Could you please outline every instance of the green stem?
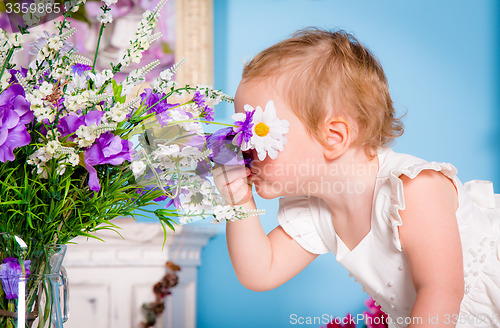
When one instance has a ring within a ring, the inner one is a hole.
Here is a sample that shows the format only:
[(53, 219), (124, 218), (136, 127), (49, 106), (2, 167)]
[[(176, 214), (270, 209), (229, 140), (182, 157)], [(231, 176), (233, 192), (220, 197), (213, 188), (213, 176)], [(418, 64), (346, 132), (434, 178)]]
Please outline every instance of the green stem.
[[(15, 305), (14, 301), (10, 300), (8, 302), (8, 311), (12, 312), (16, 312)], [(12, 328), (14, 327), (12, 322), (13, 320), (9, 318), (7, 320), (7, 328)]]
[(92, 73), (96, 74), (95, 73), (95, 67), (97, 59), (98, 50), (100, 45), (100, 43), (105, 25), (104, 23), (101, 23), (98, 39), (94, 56), (94, 59), (92, 67)]
[(14, 48), (10, 48), (7, 55), (7, 58), (6, 58), (1, 71), (0, 74), (0, 82), (2, 78), (6, 68), (8, 64), (9, 63), (14, 51)]
[(224, 123), (219, 122), (202, 120), (193, 119), (189, 119), (187, 120), (175, 121), (174, 124), (168, 124), (168, 126), (179, 125), (177, 124), (183, 123), (194, 122), (199, 123), (203, 123), (221, 125), (231, 127), (236, 127), (236, 125)]
[(218, 122), (210, 121), (200, 120), (196, 120), (196, 122), (211, 124), (221, 125), (231, 127), (237, 127), (237, 126), (233, 124), (229, 124)]
[[(172, 95), (175, 92), (171, 91), (168, 93), (160, 99), (158, 101), (147, 108), (144, 110), (146, 111), (154, 107), (162, 101), (166, 99)], [(188, 91), (193, 89), (188, 86), (182, 88), (180, 88), (174, 91), (179, 91), (184, 90), (190, 92)], [(170, 109), (182, 106), (192, 102), (192, 100), (181, 105), (175, 106)]]
[(64, 13), (63, 17), (63, 21), (61, 22), (61, 26), (59, 30), (59, 31), (60, 36), (63, 32), (63, 27), (64, 27), (68, 17), (71, 16), (72, 11), (70, 10), (68, 10), (68, 11)]

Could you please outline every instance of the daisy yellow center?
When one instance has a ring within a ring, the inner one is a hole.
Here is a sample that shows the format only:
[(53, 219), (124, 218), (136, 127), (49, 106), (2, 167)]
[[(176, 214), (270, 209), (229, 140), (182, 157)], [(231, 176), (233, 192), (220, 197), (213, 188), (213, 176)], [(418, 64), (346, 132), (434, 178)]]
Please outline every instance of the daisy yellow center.
[(269, 128), (265, 123), (259, 122), (261, 123), (256, 124), (255, 129), (255, 133), (260, 137), (265, 137), (269, 132)]

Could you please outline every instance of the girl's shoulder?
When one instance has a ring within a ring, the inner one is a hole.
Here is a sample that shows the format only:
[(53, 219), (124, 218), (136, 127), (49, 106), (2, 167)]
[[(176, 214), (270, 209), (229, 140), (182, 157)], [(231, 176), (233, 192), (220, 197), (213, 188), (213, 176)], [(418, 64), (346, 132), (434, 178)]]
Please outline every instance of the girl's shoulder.
[(376, 220), (380, 220), (391, 227), (394, 246), (400, 251), (402, 251), (399, 230), (403, 223), (400, 213), (400, 211), (405, 209), (406, 202), (405, 197), (405, 186), (408, 180), (416, 179), (422, 171), (429, 170), (440, 173), (452, 181), (456, 188), (461, 188), (461, 184), (457, 177), (457, 170), (452, 164), (443, 162), (428, 161), (409, 154), (397, 153), (388, 148), (380, 148), (377, 153), (379, 160), (379, 171), (377, 177), (377, 189), (374, 196), (375, 200), (375, 204), (374, 215)]
[(377, 155), (379, 159), (379, 168), (378, 179), (389, 178), (395, 183), (399, 178), (403, 174), (412, 179), (416, 177), (421, 171), (428, 169), (442, 172), (442, 173), (451, 177), (455, 177), (457, 173), (456, 169), (452, 164), (444, 162), (429, 161), (409, 154), (395, 152), (389, 148), (378, 148)]

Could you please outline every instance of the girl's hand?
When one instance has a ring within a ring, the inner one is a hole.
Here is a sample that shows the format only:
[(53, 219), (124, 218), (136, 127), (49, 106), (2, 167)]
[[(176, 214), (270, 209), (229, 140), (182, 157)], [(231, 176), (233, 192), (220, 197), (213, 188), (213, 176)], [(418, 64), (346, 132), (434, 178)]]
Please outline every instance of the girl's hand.
[(215, 163), (212, 173), (214, 178), (214, 182), (223, 199), (229, 204), (234, 205), (241, 205), (253, 199), (252, 188), (252, 175), (250, 169), (243, 165), (223, 165)]

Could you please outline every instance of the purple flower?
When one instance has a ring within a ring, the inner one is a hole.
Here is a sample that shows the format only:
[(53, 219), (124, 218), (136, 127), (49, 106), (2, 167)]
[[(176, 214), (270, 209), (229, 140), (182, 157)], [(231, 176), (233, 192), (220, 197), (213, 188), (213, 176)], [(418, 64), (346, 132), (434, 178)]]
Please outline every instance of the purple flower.
[(11, 27), (10, 23), (9, 16), (5, 15), (0, 15), (0, 28), (9, 32), (11, 32)]
[[(14, 299), (18, 298), (18, 287), (19, 279), (22, 275), (22, 270), (17, 258), (8, 257), (4, 259), (2, 264), (0, 266), (0, 279), (7, 299)], [(24, 261), (25, 271), (26, 275), (31, 274), (30, 267), (31, 261), (28, 260)]]
[(179, 103), (169, 104), (166, 98), (164, 100), (165, 95), (164, 93), (158, 94), (153, 92), (151, 88), (146, 88), (140, 96), (142, 100), (141, 102), (148, 108), (148, 113), (156, 113), (157, 119), (161, 126), (166, 126), (171, 119), (167, 112), (169, 110), (174, 107), (181, 105)]
[(78, 129), (81, 125), (89, 126), (93, 124), (99, 125), (103, 116), (105, 112), (96, 110), (97, 111), (90, 111), (86, 115), (79, 117), (78, 115), (72, 114), (63, 117), (59, 120), (58, 125), (58, 130), (61, 134), (62, 137), (67, 137), (65, 136), (72, 135), (66, 140), (70, 141), (74, 141), (74, 137), (73, 135)]
[(76, 63), (71, 66), (72, 71), (76, 74), (81, 75), (86, 71), (88, 71), (92, 70), (92, 67), (88, 65), (79, 63)]
[(86, 114), (86, 115), (82, 117), (84, 120), (86, 126), (89, 126), (93, 124), (99, 125), (101, 122), (101, 120), (105, 113), (106, 112), (102, 111), (94, 110), (96, 111), (91, 111)]
[(4, 90), (0, 95), (0, 162), (11, 161), (15, 159), (13, 152), (16, 148), (27, 145), (31, 140), (30, 135), (27, 130), (26, 124), (30, 123), (33, 118), (33, 114), (30, 109), (30, 104), (24, 97), (24, 91), (20, 85), (15, 84)]
[(205, 119), (207, 121), (214, 121), (214, 112), (213, 108), (212, 108), (207, 105), (208, 106), (205, 106), (201, 114)]
[(199, 108), (203, 108), (205, 105), (205, 97), (198, 91), (196, 91), (196, 92), (192, 100), (192, 101), (196, 103), (196, 104)]
[(155, 107), (154, 105), (162, 98), (155, 93), (152, 92), (154, 91), (150, 88), (146, 88), (143, 93), (142, 92), (140, 96), (141, 98), (141, 103), (142, 103), (149, 108), (148, 111), (150, 113), (156, 110), (152, 109), (160, 104), (158, 103)]
[(89, 186), (92, 191), (100, 191), (100, 186), (96, 170), (94, 167), (95, 165), (106, 164), (117, 165), (121, 164), (126, 160), (131, 162), (132, 160), (133, 146), (131, 141), (124, 140), (110, 132), (106, 132), (99, 137), (92, 146), (85, 151), (85, 166), (89, 173)]
[[(137, 194), (140, 196), (141, 196), (145, 193), (151, 190), (155, 191), (159, 189), (158, 187), (155, 187), (151, 185), (150, 185), (140, 189), (138, 189), (134, 192)], [(158, 202), (166, 200), (169, 197), (165, 195), (163, 195), (153, 199), (153, 201)], [(134, 198), (131, 199), (135, 202), (136, 199)]]
[(164, 112), (175, 106), (179, 106), (181, 104), (169, 104), (166, 99), (161, 99), (167, 96), (163, 93), (160, 94), (152, 92), (154, 91), (150, 88), (146, 88), (142, 94), (140, 95), (141, 99), (141, 103), (147, 106), (148, 110), (148, 113), (154, 113), (159, 114)]
[[(141, 195), (148, 191), (152, 190), (155, 191), (159, 189), (160, 188), (150, 185), (145, 187), (137, 193), (139, 193)], [(158, 202), (166, 200), (169, 197), (165, 195), (162, 195), (154, 199), (153, 200), (153, 201)]]
[(61, 134), (62, 137), (66, 137), (66, 136), (70, 135), (67, 140), (71, 142), (72, 141), (74, 140), (74, 136), (71, 134), (74, 134), (78, 129), (81, 125), (85, 125), (85, 123), (84, 119), (83, 119), (77, 115), (72, 114), (63, 117), (59, 119), (58, 126), (58, 130)]
[(211, 172), (211, 167), (212, 169), (210, 162), (207, 160), (202, 160), (197, 162), (197, 165), (195, 169), (195, 174), (201, 178), (208, 181), (209, 176)]
[(153, 201), (158, 202), (166, 200), (168, 197), (165, 195), (163, 195), (158, 197), (154, 199), (153, 200)]
[[(151, 184), (135, 190), (135, 193), (141, 196), (145, 193), (152, 190), (155, 191), (159, 190), (159, 186), (158, 188), (156, 184)], [(142, 181), (150, 181), (155, 178), (155, 176), (151, 171), (147, 171), (149, 172), (145, 174), (139, 179), (135, 179), (137, 183), (141, 184)], [(165, 200), (169, 197), (164, 194), (152, 200), (158, 202)], [(162, 170), (158, 168), (156, 168), (156, 169), (157, 174), (162, 172)], [(135, 198), (131, 199), (135, 202), (136, 200)]]
[[(11, 74), (10, 83), (18, 83), (17, 76), (16, 78), (16, 73), (20, 73), (22, 77), (26, 77), (27, 75), (28, 69), (23, 67), (21, 67), (20, 70), (11, 69), (9, 72)], [(24, 90), (23, 89), (22, 94), (24, 97), (25, 95)], [(42, 83), (41, 81), (40, 84)]]
[[(171, 206), (173, 204), (177, 210), (182, 208), (182, 202), (180, 198), (182, 194), (189, 194), (189, 190), (181, 186), (177, 195), (177, 197), (170, 199), (166, 205), (165, 204), (165, 208), (167, 208)], [(176, 186), (174, 182), (172, 180), (168, 180), (168, 185), (175, 187)]]
[(243, 158), (237, 152), (237, 147), (231, 143), (234, 136), (234, 130), (230, 127), (220, 129), (215, 132), (211, 135), (206, 138), (207, 144), (207, 148), (213, 150), (209, 157), (213, 162), (225, 165), (231, 165), (244, 164)]
[[(37, 55), (47, 44), (49, 39), (57, 35), (56, 33), (49, 34), (49, 32), (44, 30), (43, 34), (40, 34), (35, 42), (31, 43), (31, 49), (29, 50), (29, 54), (32, 55)], [(59, 51), (61, 54), (65, 54), (72, 50), (73, 48), (73, 44), (69, 42), (65, 41), (63, 41), (63, 45)], [(33, 61), (30, 65), (35, 65), (37, 64)]]
[[(251, 110), (249, 111), (245, 111), (245, 116), (244, 120), (239, 121), (235, 121), (236, 128), (234, 126), (233, 130), (236, 135), (234, 140), (237, 146), (241, 147), (243, 140), (247, 143), (249, 142), (252, 136), (252, 129), (253, 125), (252, 121), (255, 110)], [(241, 112), (235, 115), (241, 116)]]
[(157, 119), (161, 126), (163, 127), (167, 126), (169, 122), (173, 120), (172, 115), (171, 115), (174, 110), (178, 115), (187, 116), (189, 120), (190, 119), (193, 118), (193, 114), (189, 112), (183, 110), (179, 108), (176, 108), (171, 111), (159, 113), (157, 115)]

